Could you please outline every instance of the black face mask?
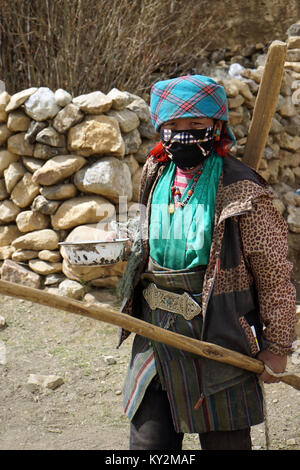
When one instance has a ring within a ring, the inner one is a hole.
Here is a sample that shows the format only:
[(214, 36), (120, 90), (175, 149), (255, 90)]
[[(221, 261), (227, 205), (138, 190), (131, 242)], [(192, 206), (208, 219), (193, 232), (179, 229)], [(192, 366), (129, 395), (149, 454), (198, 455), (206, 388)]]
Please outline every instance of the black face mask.
[(165, 129), (161, 129), (161, 140), (166, 151), (176, 166), (184, 170), (185, 169), (194, 167), (202, 163), (210, 156), (213, 149), (214, 139), (214, 127), (209, 127), (207, 128), (194, 130), (180, 131), (181, 130), (176, 131)]

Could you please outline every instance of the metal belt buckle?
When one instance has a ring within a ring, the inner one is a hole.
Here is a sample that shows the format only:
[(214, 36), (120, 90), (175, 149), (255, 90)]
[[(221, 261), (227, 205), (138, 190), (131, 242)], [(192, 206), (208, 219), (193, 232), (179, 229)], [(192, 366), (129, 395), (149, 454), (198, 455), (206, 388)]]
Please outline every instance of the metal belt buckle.
[(154, 283), (150, 283), (148, 287), (143, 290), (143, 294), (150, 308), (154, 310), (158, 308), (182, 315), (186, 320), (191, 320), (202, 311), (201, 306), (186, 292), (183, 294), (179, 294), (168, 291), (163, 290), (158, 288)]

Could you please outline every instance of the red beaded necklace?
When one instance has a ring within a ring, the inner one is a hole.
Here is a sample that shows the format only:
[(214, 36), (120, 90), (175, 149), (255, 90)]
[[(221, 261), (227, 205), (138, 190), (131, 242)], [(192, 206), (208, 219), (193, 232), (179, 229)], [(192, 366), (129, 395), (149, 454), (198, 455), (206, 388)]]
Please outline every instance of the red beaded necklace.
[(187, 195), (183, 201), (179, 200), (181, 199), (181, 193), (178, 187), (174, 185), (172, 186), (171, 187), (171, 201), (173, 198), (174, 202), (175, 203), (171, 202), (168, 207), (169, 213), (174, 213), (175, 209), (179, 208), (183, 208), (188, 202), (194, 193), (194, 189), (202, 173), (203, 165), (197, 170), (197, 171), (194, 176), (192, 184), (190, 188), (187, 192)]

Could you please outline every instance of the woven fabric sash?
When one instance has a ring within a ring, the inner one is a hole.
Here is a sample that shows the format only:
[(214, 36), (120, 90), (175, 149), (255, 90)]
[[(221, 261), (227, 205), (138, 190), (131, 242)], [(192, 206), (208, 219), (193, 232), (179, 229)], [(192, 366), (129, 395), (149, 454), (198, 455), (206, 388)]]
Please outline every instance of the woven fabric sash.
[(142, 274), (142, 279), (146, 281), (153, 282), (160, 288), (161, 288), (173, 291), (186, 291), (195, 294), (200, 294), (202, 291), (203, 282), (206, 266), (199, 266), (193, 269), (181, 270), (173, 270), (162, 267), (156, 261), (149, 257), (148, 269)]

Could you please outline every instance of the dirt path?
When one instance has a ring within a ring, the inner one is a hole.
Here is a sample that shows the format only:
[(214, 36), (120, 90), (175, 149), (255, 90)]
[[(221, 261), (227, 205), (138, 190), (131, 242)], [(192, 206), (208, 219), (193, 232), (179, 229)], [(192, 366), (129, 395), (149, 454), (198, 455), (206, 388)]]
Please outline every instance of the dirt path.
[[(0, 314), (6, 318), (7, 326), (0, 330), (0, 353), (5, 348), (5, 360), (0, 356), (0, 450), (71, 450), (85, 450), (89, 449), (122, 450), (128, 449), (128, 419), (123, 415), (122, 402), (122, 389), (128, 362), (133, 334), (117, 351), (117, 328), (109, 325), (21, 300), (1, 296), (0, 301)], [(283, 384), (265, 386), (269, 420), (271, 449), (283, 449), (300, 450), (300, 395), (295, 389)], [(63, 378), (64, 383), (54, 390), (33, 386), (26, 383), (30, 374), (57, 375)], [(264, 425), (259, 425), (253, 428), (252, 435), (254, 449), (265, 449)], [(193, 435), (185, 435), (184, 450), (195, 450), (200, 449), (197, 437)], [(113, 303), (113, 296), (107, 292), (107, 301)], [(300, 372), (300, 365), (293, 365), (293, 370)], [(112, 356), (113, 360), (109, 360), (106, 356)]]

